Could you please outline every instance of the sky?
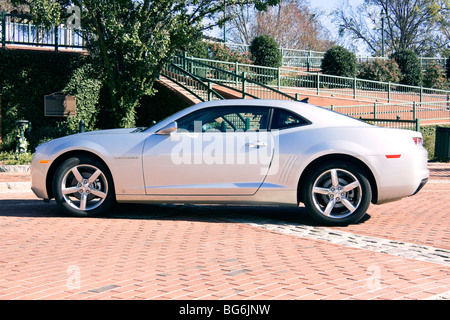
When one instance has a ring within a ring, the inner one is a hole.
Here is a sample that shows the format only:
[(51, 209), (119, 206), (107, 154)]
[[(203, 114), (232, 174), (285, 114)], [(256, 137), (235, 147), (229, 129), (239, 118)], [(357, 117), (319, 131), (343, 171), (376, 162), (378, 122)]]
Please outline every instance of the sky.
[[(331, 17), (328, 16), (332, 11), (338, 7), (342, 0), (309, 0), (311, 7), (320, 10), (324, 12), (322, 19), (322, 24), (326, 27), (332, 32), (333, 36), (338, 37), (338, 32), (337, 28), (331, 21)], [(364, 0), (348, 0), (349, 4), (354, 7), (358, 6), (364, 2)]]
[[(337, 7), (341, 0), (309, 0), (310, 2), (311, 7), (316, 8), (318, 8), (328, 12)], [(361, 0), (349, 0), (349, 4), (353, 6), (356, 6), (363, 3), (365, 1)]]

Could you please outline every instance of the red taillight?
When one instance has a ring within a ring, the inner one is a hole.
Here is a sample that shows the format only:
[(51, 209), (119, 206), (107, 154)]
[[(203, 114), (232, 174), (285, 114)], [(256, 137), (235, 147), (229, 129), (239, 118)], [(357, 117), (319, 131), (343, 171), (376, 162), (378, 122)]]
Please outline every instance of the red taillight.
[(414, 142), (417, 146), (419, 146), (423, 145), (423, 139), (419, 137), (414, 137), (412, 138)]

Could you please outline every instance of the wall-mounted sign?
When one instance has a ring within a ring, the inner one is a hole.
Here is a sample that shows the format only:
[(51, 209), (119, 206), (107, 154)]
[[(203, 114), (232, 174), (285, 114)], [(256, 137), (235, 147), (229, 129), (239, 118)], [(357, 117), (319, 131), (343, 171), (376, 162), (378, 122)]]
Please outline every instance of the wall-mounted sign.
[(76, 98), (73, 96), (59, 92), (57, 92), (52, 94), (44, 96), (44, 115), (47, 117), (61, 117), (76, 116)]

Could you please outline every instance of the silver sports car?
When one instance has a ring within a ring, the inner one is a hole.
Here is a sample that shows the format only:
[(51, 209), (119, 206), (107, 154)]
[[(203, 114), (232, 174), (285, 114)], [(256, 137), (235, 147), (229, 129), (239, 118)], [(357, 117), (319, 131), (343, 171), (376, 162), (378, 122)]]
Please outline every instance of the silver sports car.
[(105, 212), (115, 202), (272, 205), (277, 206), (298, 206), (303, 203), (308, 213), (322, 223), (336, 225), (355, 223), (364, 216), (371, 202), (376, 205), (416, 194), (428, 179), (427, 152), (422, 145), (422, 135), (415, 131), (381, 128), (335, 112), (305, 103), (274, 100), (245, 100), (241, 99), (201, 103), (183, 110), (148, 128), (118, 129), (88, 132), (64, 137), (40, 145), (36, 150), (32, 163), (32, 189), (38, 197), (47, 200), (54, 198), (66, 213), (76, 216), (94, 216)]

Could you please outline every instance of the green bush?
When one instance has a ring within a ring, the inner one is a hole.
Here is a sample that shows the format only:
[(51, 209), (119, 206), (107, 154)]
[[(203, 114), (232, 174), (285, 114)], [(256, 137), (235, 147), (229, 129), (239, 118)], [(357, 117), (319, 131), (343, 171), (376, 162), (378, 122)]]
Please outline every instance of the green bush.
[(391, 55), (391, 59), (394, 59), (398, 64), (402, 74), (402, 78), (400, 82), (402, 84), (414, 86), (422, 86), (422, 71), (421, 67), (420, 62), (417, 56), (413, 51), (408, 49), (409, 50), (401, 50)]
[(236, 62), (244, 64), (248, 64), (252, 63), (251, 57), (249, 52), (241, 53), (232, 50), (228, 47), (224, 45), (220, 44), (211, 44), (208, 46), (209, 50), (209, 55), (210, 59), (231, 62)]
[(66, 122), (71, 132), (75, 132), (79, 130), (79, 124), (82, 119), (85, 124), (85, 130), (88, 131), (95, 130), (99, 111), (98, 105), (102, 83), (88, 59), (85, 64), (75, 70), (66, 86), (62, 91), (66, 93), (75, 96), (77, 103), (77, 112), (76, 116), (68, 118)]
[(357, 62), (356, 55), (345, 48), (340, 46), (335, 46), (327, 50), (322, 60), (321, 69), (324, 74), (348, 77), (355, 77), (357, 70)]
[(254, 38), (250, 45), (250, 52), (252, 56), (255, 65), (271, 67), (280, 67), (282, 64), (282, 58), (280, 48), (278, 44), (272, 36), (266, 35), (262, 35)]
[(35, 147), (45, 137), (41, 135), (44, 131), (48, 133), (65, 133), (65, 129), (59, 128), (60, 119), (52, 117), (44, 117), (44, 96), (56, 92), (62, 91), (70, 81), (73, 71), (85, 64), (87, 57), (76, 53), (55, 52), (47, 51), (9, 50), (0, 50), (0, 94), (2, 98), (2, 141), (1, 150), (15, 150), (17, 141), (17, 129), (15, 121), (21, 119), (30, 121), (32, 125), (31, 134), (26, 136), (30, 144), (28, 151), (33, 152)]
[(26, 165), (30, 164), (32, 159), (33, 155), (32, 153), (25, 153), (5, 152), (0, 152), (0, 164), (5, 165)]
[(390, 60), (376, 58), (375, 60), (362, 63), (359, 66), (359, 71), (358, 78), (369, 80), (386, 82), (400, 83), (401, 72), (398, 65), (395, 60), (389, 59)]
[(428, 159), (431, 160), (440, 161), (444, 159), (436, 159), (435, 156), (435, 149), (436, 131), (436, 127), (450, 127), (449, 125), (433, 125), (431, 126), (421, 126), (420, 130), (423, 136), (423, 144), (424, 148), (428, 151)]
[(430, 88), (432, 88), (446, 90), (448, 87), (447, 81), (444, 69), (439, 65), (437, 64), (429, 64), (427, 67), (423, 76), (423, 86)]

